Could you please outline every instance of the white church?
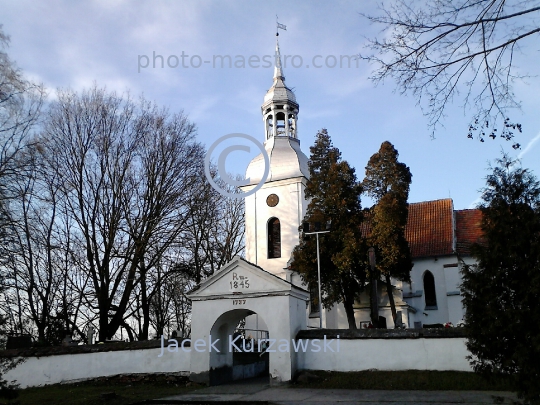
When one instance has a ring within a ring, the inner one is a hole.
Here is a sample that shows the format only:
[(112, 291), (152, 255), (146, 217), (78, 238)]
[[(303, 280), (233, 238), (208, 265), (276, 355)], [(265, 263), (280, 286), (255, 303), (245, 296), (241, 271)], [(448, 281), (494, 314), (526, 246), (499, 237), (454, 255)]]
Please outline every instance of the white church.
[[(309, 177), (308, 158), (302, 151), (298, 134), (299, 105), (293, 91), (286, 85), (279, 52), (279, 44), (275, 43), (277, 56), (272, 85), (264, 97), (262, 108), (264, 146), (270, 162), (269, 174), (261, 188), (245, 198), (245, 259), (236, 257), (204, 282), (189, 296), (192, 301), (192, 339), (210, 340), (217, 337), (223, 346), (218, 355), (204, 351), (191, 353), (191, 377), (197, 381), (212, 383), (211, 370), (225, 370), (233, 366), (233, 354), (226, 350), (227, 337), (238, 333), (240, 324), (244, 335), (255, 339), (268, 336), (294, 339), (299, 331), (322, 327), (328, 330), (348, 329), (348, 323), (342, 303), (335, 305), (330, 309), (311, 308), (309, 291), (298, 274), (289, 269), (291, 254), (301, 237), (299, 230), (309, 202), (305, 197), (305, 189)], [(394, 293), (399, 325), (394, 325), (384, 283), (379, 283), (379, 313), (390, 330), (398, 326), (409, 328), (418, 328), (450, 322), (455, 326), (464, 316), (459, 287), (461, 259), (468, 263), (473, 261), (469, 249), (471, 244), (479, 240), (481, 215), (479, 210), (454, 210), (451, 198), (410, 204), (406, 236), (410, 246), (414, 264), (410, 283), (394, 282)], [(290, 381), (296, 368), (298, 360), (294, 352), (270, 355), (270, 375), (280, 381)], [(249, 191), (261, 181), (264, 171), (265, 161), (261, 153), (250, 162), (246, 174), (251, 183), (243, 187), (243, 191)], [(354, 308), (357, 327), (361, 329), (368, 326), (370, 319), (369, 297), (366, 292), (361, 295)]]

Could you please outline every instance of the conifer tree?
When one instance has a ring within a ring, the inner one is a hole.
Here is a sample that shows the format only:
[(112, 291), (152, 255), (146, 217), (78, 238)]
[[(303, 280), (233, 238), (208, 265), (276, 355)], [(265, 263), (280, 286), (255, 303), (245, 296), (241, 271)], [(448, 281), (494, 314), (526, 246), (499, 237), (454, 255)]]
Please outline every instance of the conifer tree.
[[(321, 285), (324, 307), (329, 308), (336, 303), (342, 302), (346, 312), (349, 328), (356, 329), (353, 305), (358, 294), (363, 287), (365, 280), (366, 250), (360, 231), (362, 216), (360, 197), (362, 190), (361, 184), (357, 180), (354, 169), (347, 162), (342, 160), (339, 149), (334, 147), (326, 129), (322, 129), (317, 135), (315, 145), (310, 148), (311, 155), (309, 163), (310, 177), (306, 189), (306, 198), (311, 199), (303, 221), (311, 224), (331, 222), (331, 232), (320, 236)], [(316, 241), (315, 236), (305, 236), (294, 250), (291, 268), (299, 273), (312, 290), (316, 291), (318, 286)]]
[(466, 313), (464, 318), (468, 337), (467, 348), (473, 355), (468, 357), (475, 371), (486, 375), (503, 374), (514, 376), (518, 394), (531, 403), (540, 403), (540, 388), (538, 382), (540, 372), (540, 183), (528, 169), (518, 168), (515, 161), (504, 154), (487, 178), (487, 185), (483, 191), (482, 216), (482, 228), (484, 240), (472, 246), (472, 252), (477, 261), (477, 265), (463, 265), (462, 297)]
[[(366, 176), (363, 182), (365, 192), (374, 199), (376, 203), (370, 211), (371, 229), (369, 244), (375, 248), (377, 258), (376, 273), (369, 276), (371, 281), (378, 279), (380, 275), (384, 277), (393, 319), (395, 326), (397, 315), (392, 290), (391, 277), (403, 281), (409, 281), (412, 262), (409, 246), (405, 238), (405, 230), (408, 214), (408, 199), (409, 189), (412, 177), (410, 170), (405, 164), (398, 161), (398, 152), (390, 142), (386, 141), (381, 144), (379, 151), (372, 155), (366, 167)], [(374, 325), (378, 323), (378, 319), (371, 319)]]

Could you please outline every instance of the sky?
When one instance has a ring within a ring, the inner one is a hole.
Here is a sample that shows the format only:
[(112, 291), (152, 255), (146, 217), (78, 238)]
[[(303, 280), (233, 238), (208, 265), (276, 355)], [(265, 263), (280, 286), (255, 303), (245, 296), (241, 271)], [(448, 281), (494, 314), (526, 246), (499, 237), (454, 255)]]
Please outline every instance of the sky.
[[(484, 186), (488, 165), (504, 151), (521, 159), (522, 165), (540, 176), (540, 115), (538, 109), (540, 79), (536, 77), (540, 60), (537, 38), (524, 43), (515, 61), (516, 68), (533, 76), (515, 84), (514, 91), (523, 108), (511, 117), (524, 127), (517, 140), (523, 148), (514, 151), (508, 141), (487, 139), (484, 143), (466, 138), (471, 118), (456, 99), (447, 111), (447, 115), (433, 140), (425, 118), (412, 95), (401, 95), (391, 80), (376, 86), (369, 80), (372, 66), (363, 61), (339, 67), (340, 56), (365, 53), (366, 40), (379, 34), (379, 28), (369, 24), (361, 14), (376, 14), (375, 1), (340, 1), (301, 0), (295, 1), (219, 1), (197, 0), (170, 1), (52, 0), (44, 1), (0, 0), (0, 22), (5, 33), (11, 36), (9, 55), (28, 77), (46, 85), (52, 102), (57, 88), (71, 88), (80, 92), (94, 84), (121, 93), (128, 92), (135, 97), (141, 95), (176, 112), (183, 110), (198, 127), (198, 139), (208, 147), (221, 136), (231, 133), (244, 133), (264, 141), (263, 125), (260, 107), (266, 92), (272, 84), (273, 68), (262, 57), (275, 54), (276, 14), (287, 29), (280, 31), (279, 39), (282, 57), (289, 56), (284, 62), (285, 83), (294, 90), (300, 109), (298, 116), (298, 133), (303, 151), (308, 155), (318, 130), (326, 128), (345, 159), (356, 169), (358, 178), (362, 180), (368, 159), (388, 139), (400, 153), (400, 160), (409, 166), (413, 176), (409, 201), (416, 202), (452, 197), (455, 209), (472, 208), (479, 201), (480, 189)], [(227, 161), (227, 170), (243, 173), (250, 159), (258, 153), (254, 148), (253, 153), (233, 152)], [(232, 66), (222, 66), (220, 56), (231, 56)], [(370, 206), (371, 202), (365, 198), (362, 205)]]

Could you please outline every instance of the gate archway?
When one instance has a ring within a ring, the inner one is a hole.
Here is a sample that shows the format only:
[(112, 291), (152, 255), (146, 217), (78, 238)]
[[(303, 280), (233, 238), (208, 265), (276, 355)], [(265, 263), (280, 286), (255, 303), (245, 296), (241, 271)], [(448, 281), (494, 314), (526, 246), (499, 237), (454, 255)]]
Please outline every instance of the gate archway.
[[(209, 384), (219, 383), (232, 376), (234, 361), (234, 348), (229, 345), (229, 336), (233, 336), (239, 321), (248, 316), (258, 314), (264, 322), (272, 339), (278, 342), (282, 340), (292, 342), (299, 330), (306, 329), (307, 318), (306, 309), (309, 298), (309, 292), (294, 285), (238, 257), (236, 257), (219, 271), (199, 285), (197, 290), (188, 296), (192, 301), (191, 339), (192, 343), (190, 377), (193, 381)], [(292, 380), (296, 369), (296, 354), (293, 350), (269, 353), (269, 374), (271, 385)], [(210, 341), (219, 352), (210, 348)], [(200, 345), (197, 351), (197, 341)]]
[(215, 385), (237, 380), (261, 376), (269, 375), (269, 360), (270, 354), (265, 351), (270, 333), (266, 330), (256, 330), (244, 327), (238, 328), (239, 323), (255, 313), (248, 309), (235, 309), (221, 315), (215, 322), (211, 329), (210, 334), (213, 341), (219, 339), (217, 346), (220, 352), (211, 351), (209, 363), (210, 371), (209, 375), (210, 385)]

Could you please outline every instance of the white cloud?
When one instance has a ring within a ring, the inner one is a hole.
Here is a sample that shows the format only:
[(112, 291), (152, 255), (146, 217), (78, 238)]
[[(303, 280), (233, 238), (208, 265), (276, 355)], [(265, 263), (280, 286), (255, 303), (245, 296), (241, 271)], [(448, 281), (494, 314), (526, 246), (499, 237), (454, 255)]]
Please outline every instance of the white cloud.
[(208, 96), (206, 97), (202, 97), (191, 105), (191, 107), (188, 112), (190, 120), (196, 122), (202, 120), (210, 119), (208, 112), (219, 102), (219, 97), (215, 96)]
[[(203, 139), (211, 134), (241, 131), (263, 137), (260, 110), (263, 98), (271, 83), (272, 69), (214, 69), (204, 66), (199, 69), (147, 69), (137, 74), (137, 56), (154, 52), (165, 57), (183, 52), (211, 60), (213, 55), (264, 55), (273, 53), (275, 41), (275, 13), (288, 28), (279, 35), (282, 54), (302, 56), (305, 66), (314, 55), (349, 55), (361, 52), (366, 37), (378, 36), (380, 27), (368, 24), (358, 13), (375, 14), (376, 3), (365, 0), (342, 0), (331, 2), (320, 0), (285, 2), (278, 0), (263, 2), (243, 0), (217, 2), (207, 0), (157, 1), (95, 0), (88, 2), (74, 2), (67, 0), (50, 0), (47, 4), (28, 0), (0, 0), (4, 31), (13, 37), (9, 53), (25, 73), (48, 87), (50, 98), (58, 87), (71, 87), (76, 90), (96, 84), (121, 92), (129, 88), (133, 96), (143, 93), (151, 100), (177, 111), (183, 108), (200, 128), (199, 136)], [(466, 139), (467, 123), (458, 101), (447, 110), (446, 128), (437, 132), (437, 140), (430, 141), (426, 121), (413, 97), (393, 95), (394, 82), (375, 88), (369, 80), (369, 66), (362, 61), (359, 68), (286, 68), (287, 85), (294, 87), (300, 106), (299, 126), (304, 152), (308, 153), (308, 144), (319, 128), (331, 128), (336, 147), (346, 148), (348, 161), (361, 172), (367, 160), (383, 140), (389, 139), (399, 145), (407, 164), (415, 169), (413, 181), (416, 201), (445, 197), (450, 186), (456, 209), (477, 198), (479, 183), (485, 174), (485, 161), (498, 156), (499, 143), (487, 141), (483, 144)], [(540, 81), (532, 76), (527, 82), (517, 82), (513, 89), (523, 102), (523, 119), (510, 118), (521, 123), (524, 128), (540, 128), (540, 114), (536, 113)], [(527, 160), (528, 167), (540, 173), (540, 159), (533, 159), (540, 134), (530, 140), (515, 139), (526, 146), (518, 153)], [(534, 71), (540, 56), (533, 45), (522, 48), (521, 71)]]
[(519, 160), (520, 159), (526, 154), (530, 151), (540, 138), (540, 131), (534, 138), (529, 141), (526, 147), (522, 150), (518, 156)]

